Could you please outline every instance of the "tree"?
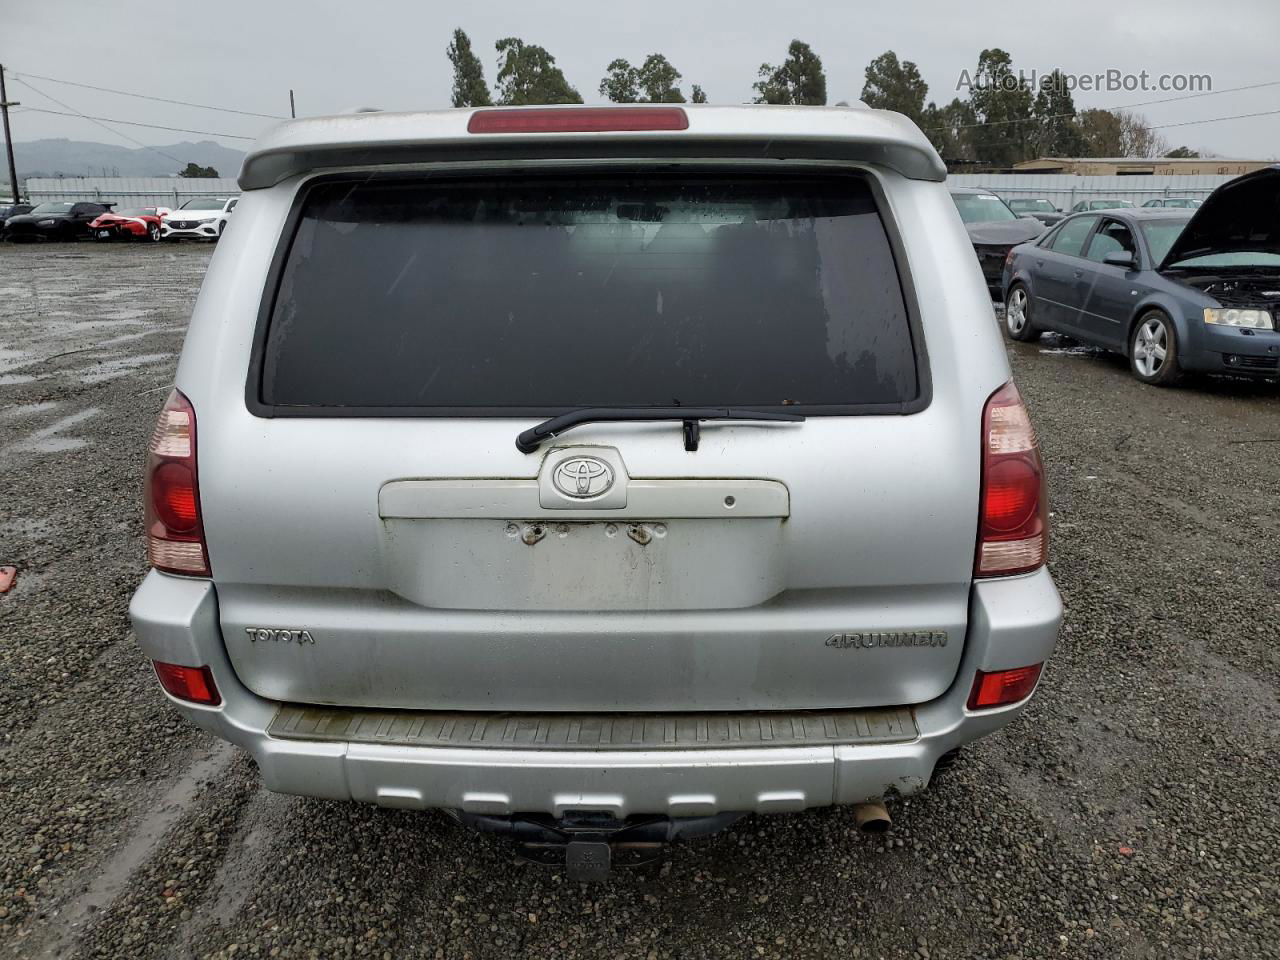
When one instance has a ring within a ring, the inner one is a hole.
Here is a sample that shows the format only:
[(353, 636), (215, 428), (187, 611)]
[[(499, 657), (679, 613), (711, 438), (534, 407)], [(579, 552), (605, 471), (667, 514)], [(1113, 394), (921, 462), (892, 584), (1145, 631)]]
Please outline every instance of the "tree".
[(922, 78), (916, 64), (910, 61), (900, 61), (894, 51), (887, 51), (873, 60), (866, 68), (861, 98), (869, 107), (894, 111), (904, 114), (919, 125), (924, 115), (928, 85)]
[(193, 162), (188, 162), (185, 168), (178, 173), (178, 176), (186, 178), (217, 178), (221, 175), (213, 166), (205, 167), (199, 165)]
[(1084, 141), (1078, 125), (1074, 103), (1066, 78), (1060, 70), (1056, 69), (1043, 79), (1035, 98), (1032, 112), (1036, 122), (1036, 134), (1033, 144), (1033, 151), (1037, 156), (1070, 157), (1082, 156)]
[(1091, 157), (1122, 157), (1155, 158), (1167, 155), (1168, 143), (1151, 128), (1143, 116), (1123, 111), (1110, 111), (1093, 109), (1084, 111), (1080, 115), (1080, 129), (1085, 145), (1085, 155)]
[(685, 103), (685, 98), (677, 86), (682, 76), (663, 55), (655, 53), (649, 55), (638, 71), (638, 79), (644, 102), (655, 103)]
[(1015, 163), (1029, 158), (1031, 153), (1033, 96), (1027, 84), (1012, 71), (1010, 54), (998, 48), (984, 49), (979, 57), (976, 75), (973, 79), (969, 100), (979, 125), (973, 129), (973, 141), (977, 159), (997, 167), (1010, 167)]
[(1185, 146), (1180, 146), (1171, 150), (1164, 154), (1164, 158), (1199, 158), (1202, 156), (1201, 152), (1193, 150)]
[(956, 98), (942, 108), (931, 102), (924, 110), (922, 125), (924, 132), (940, 155), (945, 161), (973, 161), (976, 157), (972, 141), (972, 135), (976, 121), (973, 109), (967, 101)]
[(495, 46), (499, 54), (499, 70), (496, 79), (502, 105), (552, 104), (583, 103), (582, 97), (568, 82), (559, 68), (555, 66), (555, 58), (539, 45), (526, 45), (520, 38), (510, 37), (498, 40)]
[(455, 29), (451, 43), (447, 46), (447, 55), (453, 66), (453, 80), (452, 101), (453, 107), (479, 107), (492, 105), (490, 93), (484, 78), (482, 63), (472, 50), (469, 38), (461, 29)]
[(600, 94), (615, 103), (637, 103), (640, 97), (638, 71), (625, 59), (619, 58), (611, 62), (607, 68), (607, 74), (601, 81), (598, 89)]
[(613, 102), (622, 103), (644, 102), (649, 103), (684, 103), (685, 98), (677, 85), (682, 76), (663, 55), (654, 53), (648, 56), (641, 67), (635, 68), (625, 59), (616, 59), (608, 65), (608, 72), (599, 85), (600, 94)]
[(753, 102), (775, 104), (825, 105), (827, 101), (826, 78), (819, 56), (805, 43), (794, 39), (788, 47), (788, 55), (781, 66), (774, 67), (766, 63), (761, 65), (758, 72), (760, 79), (752, 86), (757, 95)]
[(1079, 114), (1078, 124), (1084, 148), (1083, 155), (1090, 158), (1122, 156), (1122, 133), (1120, 119), (1115, 113), (1101, 109), (1087, 109)]
[(1144, 158), (1156, 158), (1164, 156), (1169, 148), (1167, 141), (1158, 133), (1152, 129), (1144, 116), (1126, 111), (1116, 111), (1120, 119), (1121, 133), (1121, 156)]
[(691, 102), (697, 104), (702, 103), (706, 103), (707, 99), (705, 93), (699, 85), (693, 84), (691, 92)]

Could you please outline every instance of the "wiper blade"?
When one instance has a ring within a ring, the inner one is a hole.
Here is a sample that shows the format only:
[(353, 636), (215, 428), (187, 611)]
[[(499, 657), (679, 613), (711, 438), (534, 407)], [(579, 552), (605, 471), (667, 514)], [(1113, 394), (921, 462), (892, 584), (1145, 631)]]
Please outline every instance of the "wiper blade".
[(698, 445), (698, 422), (709, 420), (731, 420), (781, 422), (804, 422), (805, 416), (796, 414), (718, 407), (657, 406), (642, 408), (583, 408), (553, 417), (519, 434), (515, 441), (517, 449), (526, 454), (536, 451), (541, 443), (581, 424), (597, 422), (655, 421), (678, 420), (684, 423), (685, 449), (696, 450)]

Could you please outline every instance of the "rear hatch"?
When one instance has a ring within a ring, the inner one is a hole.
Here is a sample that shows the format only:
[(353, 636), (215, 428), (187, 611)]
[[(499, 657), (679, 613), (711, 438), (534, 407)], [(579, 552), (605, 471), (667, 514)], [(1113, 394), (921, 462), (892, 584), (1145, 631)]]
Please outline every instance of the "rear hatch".
[[(977, 519), (979, 410), (933, 398), (924, 345), (888, 217), (868, 175), (797, 168), (785, 172), (689, 164), (562, 170), (471, 168), (427, 175), (330, 174), (302, 188), (265, 295), (242, 411), (201, 420), (201, 497), (226, 646), (240, 679), (262, 696), (301, 703), (445, 710), (555, 711), (788, 710), (912, 704), (938, 697), (952, 683), (962, 652)], [(522, 454), (514, 438), (539, 420), (582, 407), (640, 409), (683, 406), (803, 414), (804, 422), (705, 421), (691, 450), (680, 420), (586, 423)]]

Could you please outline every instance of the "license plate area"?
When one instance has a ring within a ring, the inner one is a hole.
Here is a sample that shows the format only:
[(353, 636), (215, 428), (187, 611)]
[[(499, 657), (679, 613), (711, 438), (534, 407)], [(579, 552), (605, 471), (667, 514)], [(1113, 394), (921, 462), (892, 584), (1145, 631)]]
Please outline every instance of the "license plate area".
[(395, 593), (423, 606), (484, 610), (681, 610), (748, 607), (763, 603), (783, 589), (782, 518), (757, 517), (740, 519), (623, 519), (613, 520), (517, 519), (481, 519), (385, 520), (388, 579)]

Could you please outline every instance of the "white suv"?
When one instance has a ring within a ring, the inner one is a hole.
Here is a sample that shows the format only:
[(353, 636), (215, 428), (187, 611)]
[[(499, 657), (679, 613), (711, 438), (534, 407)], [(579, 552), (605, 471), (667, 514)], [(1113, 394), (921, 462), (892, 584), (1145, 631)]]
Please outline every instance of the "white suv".
[(640, 106), (527, 108), (349, 116), (282, 124), (245, 159), (239, 225), (212, 256), (171, 394), (152, 438), (146, 496), (150, 572), (131, 603), (135, 632), (171, 701), (196, 723), (252, 753), (270, 790), (403, 808), (448, 810), (462, 823), (515, 836), (531, 856), (563, 858), (573, 877), (598, 876), (618, 857), (719, 828), (741, 815), (847, 803), (864, 830), (888, 827), (887, 801), (922, 790), (963, 744), (1002, 728), (1027, 705), (1055, 644), (1062, 606), (1045, 564), (1049, 524), (1043, 467), (968, 237), (945, 186), (946, 169), (925, 136), (901, 115), (858, 108)]
[(162, 239), (182, 239), (187, 238), (216, 240), (221, 237), (231, 214), (238, 202), (238, 198), (216, 197), (198, 197), (186, 201), (177, 209), (170, 211), (162, 221)]

